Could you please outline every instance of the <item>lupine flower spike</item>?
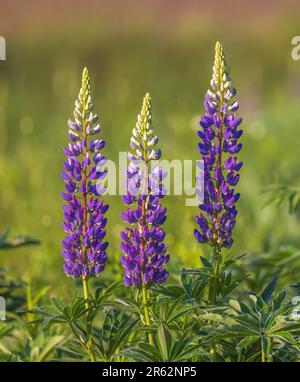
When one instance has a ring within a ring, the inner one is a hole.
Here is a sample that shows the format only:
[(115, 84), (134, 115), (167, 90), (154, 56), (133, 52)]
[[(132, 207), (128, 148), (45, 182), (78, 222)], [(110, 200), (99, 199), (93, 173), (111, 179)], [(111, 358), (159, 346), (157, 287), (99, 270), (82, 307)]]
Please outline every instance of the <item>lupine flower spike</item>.
[[(151, 161), (160, 159), (161, 154), (160, 150), (153, 147), (158, 143), (158, 138), (153, 133), (151, 106), (151, 98), (147, 93), (144, 98), (141, 112), (138, 116), (137, 124), (134, 129), (130, 144), (133, 152), (128, 154), (129, 164), (127, 172), (127, 195), (123, 196), (123, 200), (128, 207), (125, 213), (121, 214), (123, 220), (132, 226), (121, 232), (121, 247), (123, 254), (120, 259), (125, 271), (123, 279), (126, 286), (141, 287), (144, 310), (143, 320), (146, 325), (150, 325), (150, 318), (148, 304), (148, 289), (150, 285), (162, 283), (167, 279), (168, 275), (165, 266), (170, 257), (166, 253), (167, 249), (164, 241), (165, 233), (161, 226), (166, 219), (166, 208), (162, 207), (160, 201), (165, 193), (162, 180), (165, 175), (160, 167), (156, 166), (150, 170)], [(149, 343), (153, 344), (152, 334), (148, 333)]]
[[(158, 138), (153, 135), (153, 130), (151, 110), (151, 99), (148, 93), (144, 98), (142, 109), (139, 115), (136, 126), (133, 130), (133, 135), (131, 139), (131, 147), (134, 152), (127, 155), (130, 162), (127, 173), (127, 195), (123, 196), (123, 200), (128, 207), (125, 213), (121, 213), (123, 220), (133, 226), (121, 232), (121, 248), (124, 254), (121, 258), (121, 262), (125, 270), (124, 283), (129, 286), (147, 285), (153, 283), (162, 283), (167, 279), (168, 273), (164, 267), (165, 263), (169, 260), (169, 255), (166, 255), (166, 246), (164, 242), (165, 233), (161, 226), (166, 219), (166, 208), (162, 208), (160, 200), (164, 195), (162, 181), (163, 174), (161, 168), (155, 167), (150, 174), (150, 164), (151, 160), (158, 160), (161, 154), (160, 150), (152, 147), (158, 143)], [(147, 188), (144, 190), (142, 186), (143, 181), (142, 176), (147, 176), (145, 183)]]
[(99, 275), (104, 269), (107, 258), (106, 250), (108, 243), (104, 241), (106, 220), (104, 215), (108, 208), (98, 196), (104, 191), (96, 181), (104, 177), (107, 172), (102, 170), (106, 160), (101, 151), (105, 144), (104, 140), (92, 138), (100, 131), (100, 126), (97, 122), (98, 116), (93, 113), (93, 107), (90, 82), (88, 71), (85, 67), (82, 76), (82, 85), (77, 99), (75, 103), (74, 121), (69, 120), (69, 145), (63, 150), (67, 157), (62, 175), (65, 183), (65, 191), (61, 194), (66, 203), (64, 207), (64, 219), (63, 226), (66, 236), (62, 243), (63, 248), (62, 253), (64, 257), (64, 272), (68, 276), (85, 280)]
[(198, 146), (204, 165), (204, 199), (200, 207), (200, 214), (194, 218), (199, 228), (194, 231), (196, 239), (201, 243), (207, 243), (220, 254), (222, 247), (230, 248), (233, 242), (232, 235), (232, 230), (235, 224), (237, 213), (236, 203), (241, 195), (233, 190), (241, 177), (238, 173), (243, 163), (236, 158), (243, 145), (237, 141), (242, 136), (242, 130), (238, 128), (243, 118), (237, 118), (235, 113), (239, 107), (238, 102), (234, 100), (236, 90), (232, 87), (228, 69), (226, 65), (222, 45), (217, 41), (215, 48), (215, 58), (211, 83), (211, 90), (207, 91), (204, 104), (206, 114), (200, 118), (200, 124), (202, 128), (198, 133), (201, 140)]

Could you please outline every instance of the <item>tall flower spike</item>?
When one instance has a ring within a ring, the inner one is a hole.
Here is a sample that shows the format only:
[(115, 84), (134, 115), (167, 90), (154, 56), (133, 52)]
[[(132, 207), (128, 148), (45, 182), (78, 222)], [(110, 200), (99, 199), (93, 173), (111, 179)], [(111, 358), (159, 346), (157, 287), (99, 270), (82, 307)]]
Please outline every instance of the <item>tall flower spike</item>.
[(242, 149), (242, 144), (237, 142), (243, 131), (238, 128), (243, 118), (237, 118), (235, 113), (240, 106), (234, 99), (236, 91), (232, 86), (225, 60), (222, 45), (217, 41), (215, 48), (215, 58), (211, 83), (211, 90), (207, 91), (204, 104), (205, 110), (205, 115), (201, 117), (200, 122), (201, 130), (197, 132), (202, 141), (198, 145), (204, 164), (204, 196), (199, 215), (194, 218), (199, 228), (194, 231), (196, 239), (201, 243), (207, 243), (220, 253), (222, 247), (230, 248), (233, 242), (232, 232), (237, 214), (236, 203), (240, 196), (234, 189), (238, 182), (240, 177), (238, 173), (243, 164), (235, 155)]
[(150, 164), (152, 160), (160, 158), (161, 153), (159, 149), (153, 149), (158, 142), (158, 138), (153, 133), (150, 95), (147, 93), (144, 98), (141, 112), (138, 116), (136, 127), (133, 130), (133, 135), (130, 143), (133, 153), (128, 153), (129, 163), (127, 171), (127, 195), (123, 196), (123, 200), (128, 207), (125, 213), (121, 213), (123, 220), (132, 225), (121, 233), (121, 249), (123, 253), (121, 257), (121, 262), (125, 271), (125, 275), (123, 279), (126, 286), (146, 286), (152, 283), (162, 283), (167, 279), (168, 273), (164, 268), (165, 263), (169, 261), (169, 255), (166, 255), (166, 246), (164, 242), (165, 233), (161, 226), (166, 219), (166, 208), (161, 207), (160, 200), (164, 194), (164, 189), (162, 184), (162, 180), (165, 175), (158, 166), (154, 167), (150, 173)]
[(82, 85), (77, 99), (75, 103), (74, 121), (69, 120), (69, 143), (64, 152), (67, 158), (64, 164), (64, 170), (62, 177), (65, 183), (65, 192), (61, 193), (62, 197), (66, 202), (64, 206), (64, 219), (63, 226), (66, 236), (62, 243), (63, 248), (62, 253), (64, 257), (64, 271), (67, 276), (86, 279), (98, 276), (104, 269), (107, 258), (106, 250), (108, 243), (103, 241), (106, 233), (105, 228), (107, 220), (104, 215), (108, 208), (98, 196), (104, 191), (99, 184), (99, 180), (103, 178), (107, 172), (102, 170), (106, 160), (101, 151), (105, 144), (104, 140), (91, 138), (100, 131), (100, 126), (97, 122), (98, 116), (93, 113), (93, 105), (91, 95), (91, 86), (88, 71), (85, 67), (82, 74)]

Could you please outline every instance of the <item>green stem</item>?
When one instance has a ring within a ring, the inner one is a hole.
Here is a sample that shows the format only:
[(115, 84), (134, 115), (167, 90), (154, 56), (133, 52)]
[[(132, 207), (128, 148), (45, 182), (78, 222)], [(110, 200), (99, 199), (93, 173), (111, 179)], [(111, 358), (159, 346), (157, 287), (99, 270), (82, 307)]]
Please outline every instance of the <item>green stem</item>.
[(212, 252), (211, 257), (211, 262), (213, 270), (213, 277), (212, 282), (209, 283), (209, 299), (212, 304), (216, 304), (217, 302), (218, 294), (217, 287), (219, 276), (218, 262), (218, 258), (221, 257), (221, 251), (220, 247), (216, 247)]
[(267, 358), (267, 362), (270, 363), (268, 362), (273, 362), (273, 342), (271, 338), (271, 341), (270, 354)]
[[(82, 278), (83, 291), (85, 303), (86, 310), (87, 309), (89, 308), (89, 304), (88, 301), (89, 295), (88, 282), (86, 278)], [(91, 362), (95, 362), (95, 356), (93, 350), (93, 344), (91, 336), (89, 332), (88, 334), (87, 351), (89, 355), (90, 359)], [(86, 312), (86, 320), (89, 320), (88, 319), (88, 312)], [(89, 325), (88, 321), (86, 321), (87, 328)]]
[[(142, 293), (144, 312), (145, 324), (148, 326), (152, 325), (151, 324), (149, 311), (148, 294), (147, 287), (144, 285), (142, 285)], [(148, 332), (148, 339), (150, 344), (153, 345), (154, 345), (153, 336), (151, 332)]]

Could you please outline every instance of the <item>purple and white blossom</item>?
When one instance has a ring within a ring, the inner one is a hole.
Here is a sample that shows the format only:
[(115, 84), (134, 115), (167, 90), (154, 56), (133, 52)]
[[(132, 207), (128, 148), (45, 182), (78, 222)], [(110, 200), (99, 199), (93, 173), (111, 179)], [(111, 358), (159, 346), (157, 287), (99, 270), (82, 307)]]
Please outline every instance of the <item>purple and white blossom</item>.
[(130, 162), (127, 171), (127, 195), (123, 196), (123, 201), (127, 206), (126, 211), (120, 214), (125, 222), (131, 225), (121, 232), (121, 249), (123, 253), (121, 257), (121, 262), (125, 272), (123, 279), (126, 286), (148, 285), (152, 283), (162, 283), (167, 279), (168, 275), (165, 266), (169, 259), (165, 242), (164, 244), (165, 232), (161, 226), (165, 222), (167, 209), (161, 205), (161, 200), (164, 195), (164, 190), (162, 180), (165, 175), (159, 167), (157, 166), (150, 170), (150, 165), (151, 161), (160, 159), (161, 151), (153, 147), (158, 143), (158, 138), (153, 134), (153, 130), (151, 108), (151, 99), (148, 92), (144, 98), (141, 114), (140, 112), (136, 126), (133, 130), (133, 135), (130, 143), (133, 153), (128, 153), (128, 158)]
[(82, 86), (75, 104), (74, 120), (68, 120), (69, 132), (69, 145), (63, 150), (67, 158), (64, 163), (64, 170), (62, 177), (65, 183), (65, 192), (60, 193), (65, 201), (63, 227), (66, 235), (62, 243), (63, 248), (62, 252), (64, 259), (64, 271), (67, 276), (86, 279), (98, 276), (104, 269), (107, 258), (106, 251), (108, 244), (104, 239), (106, 233), (105, 228), (107, 220), (105, 216), (108, 207), (99, 196), (99, 187), (97, 187), (97, 181), (105, 176), (106, 172), (103, 168), (106, 160), (101, 151), (105, 144), (104, 140), (92, 137), (101, 131), (97, 114), (93, 113), (90, 81), (87, 69), (85, 68), (82, 75)]
[(239, 105), (235, 98), (236, 90), (232, 87), (228, 69), (225, 62), (222, 45), (217, 41), (215, 49), (215, 58), (211, 83), (211, 90), (207, 91), (204, 104), (205, 113), (200, 120), (201, 130), (197, 132), (201, 140), (198, 145), (198, 149), (201, 154), (204, 165), (204, 195), (203, 202), (199, 205), (200, 213), (195, 218), (198, 228), (194, 230), (195, 237), (201, 243), (207, 243), (219, 252), (222, 247), (230, 248), (233, 242), (232, 231), (235, 225), (237, 213), (236, 203), (240, 197), (239, 193), (235, 192), (235, 188), (240, 178), (239, 171), (243, 164), (237, 156), (243, 145), (238, 141), (243, 132), (239, 127), (243, 119), (236, 115)]

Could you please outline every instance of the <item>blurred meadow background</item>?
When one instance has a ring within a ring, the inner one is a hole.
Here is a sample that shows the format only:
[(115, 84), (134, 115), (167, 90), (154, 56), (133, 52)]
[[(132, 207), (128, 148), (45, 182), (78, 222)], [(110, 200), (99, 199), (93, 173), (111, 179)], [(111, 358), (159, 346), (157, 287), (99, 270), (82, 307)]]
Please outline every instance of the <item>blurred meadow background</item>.
[[(251, 252), (243, 261), (246, 274), (252, 268), (250, 279), (254, 281), (260, 277), (260, 259), (270, 256), (263, 271), (272, 275), (282, 268), (285, 257), (293, 256), (293, 262), (282, 282), (286, 288), (300, 276), (300, 225), (297, 215), (289, 215), (286, 206), (279, 209), (273, 206), (264, 207), (265, 195), (262, 191), (271, 184), (282, 184), (300, 187), (300, 63), (291, 59), (291, 37), (300, 34), (299, 24), (300, 6), (299, 1), (185, 1), (181, 0), (125, 1), (8, 1), (0, 0), (0, 34), (7, 39), (7, 61), (0, 61), (0, 229), (10, 228), (10, 236), (27, 234), (42, 241), (41, 245), (3, 252), (0, 256), (0, 266), (6, 268), (10, 277), (22, 279), (36, 286), (52, 285), (50, 294), (68, 293), (75, 283), (63, 275), (60, 243), (64, 235), (61, 225), (62, 217), (62, 202), (60, 195), (63, 185), (60, 175), (64, 158), (62, 150), (67, 141), (67, 119), (72, 116), (74, 104), (80, 85), (82, 67), (88, 66), (92, 81), (95, 109), (99, 113), (103, 139), (107, 142), (105, 152), (109, 158), (117, 161), (119, 151), (127, 151), (130, 137), (145, 92), (150, 91), (153, 102), (153, 118), (164, 159), (199, 159), (197, 130), (199, 117), (203, 112), (203, 99), (211, 77), (215, 40), (223, 42), (233, 84), (237, 87), (244, 132), (242, 156), (244, 163), (238, 188), (241, 193), (237, 223), (234, 233), (236, 253)], [(199, 267), (199, 255), (206, 252), (193, 238), (195, 207), (185, 207), (185, 196), (167, 196), (164, 201), (168, 208), (167, 241), (171, 258), (169, 270), (179, 271), (183, 267)], [(119, 232), (123, 226), (119, 214), (124, 208), (120, 196), (111, 196), (106, 198), (110, 206), (107, 238), (110, 242), (108, 263), (103, 277), (107, 280), (120, 278), (119, 255)]]

